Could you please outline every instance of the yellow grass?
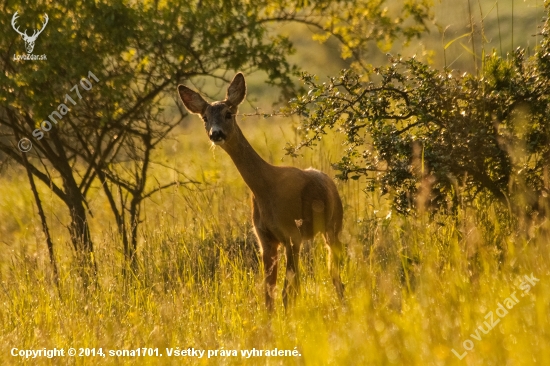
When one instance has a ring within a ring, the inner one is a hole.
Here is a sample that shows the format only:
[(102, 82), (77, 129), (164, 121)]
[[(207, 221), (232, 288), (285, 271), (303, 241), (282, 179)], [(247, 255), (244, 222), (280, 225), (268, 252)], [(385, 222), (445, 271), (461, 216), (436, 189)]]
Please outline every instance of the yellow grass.
[[(326, 269), (326, 253), (320, 238), (304, 251), (301, 262), (302, 292), (294, 308), (286, 314), (282, 306), (281, 291), (284, 271), (280, 271), (277, 309), (271, 317), (264, 310), (262, 274), (250, 221), (249, 193), (230, 160), (221, 149), (211, 150), (198, 120), (174, 140), (168, 141), (157, 153), (167, 166), (174, 166), (202, 184), (166, 190), (147, 202), (139, 249), (140, 271), (131, 281), (122, 278), (123, 259), (122, 246), (106, 201), (98, 188), (90, 201), (93, 218), (91, 224), (99, 269), (99, 289), (86, 292), (82, 288), (66, 231), (67, 215), (57, 200), (41, 185), (41, 193), (55, 240), (54, 244), (62, 278), (59, 294), (53, 284), (44, 240), (24, 172), (12, 169), (0, 181), (0, 356), (1, 364), (64, 365), (116, 364), (125, 365), (204, 364), (239, 365), (550, 365), (550, 336), (549, 223), (540, 221), (531, 226), (521, 217), (515, 226), (498, 221), (495, 206), (463, 208), (456, 220), (448, 217), (400, 217), (391, 215), (387, 204), (377, 193), (365, 194), (360, 181), (339, 184), (345, 207), (345, 229), (341, 236), (347, 246), (347, 257), (343, 273), (348, 303), (340, 305)], [(267, 160), (279, 164), (285, 140), (295, 138), (288, 123), (251, 117), (243, 125), (244, 133)], [(313, 165), (330, 173), (330, 165), (342, 147), (335, 137), (299, 159), (285, 158), (284, 163), (304, 167)], [(11, 356), (12, 349), (42, 349), (101, 348), (107, 356), (71, 357), (25, 359)], [(472, 338), (491, 310), (497, 320), (496, 310), (515, 291), (519, 301), (487, 335), (478, 330), (479, 340)], [(237, 356), (167, 357), (167, 348), (237, 351)], [(241, 357), (241, 350), (298, 350), (300, 357)], [(141, 348), (157, 348), (162, 357), (114, 357), (108, 351)], [(150, 181), (151, 187), (174, 178), (172, 170), (157, 166)], [(527, 294), (518, 288), (523, 277), (531, 274), (540, 280)], [(461, 361), (453, 352), (464, 353), (463, 342), (469, 339), (474, 346)]]

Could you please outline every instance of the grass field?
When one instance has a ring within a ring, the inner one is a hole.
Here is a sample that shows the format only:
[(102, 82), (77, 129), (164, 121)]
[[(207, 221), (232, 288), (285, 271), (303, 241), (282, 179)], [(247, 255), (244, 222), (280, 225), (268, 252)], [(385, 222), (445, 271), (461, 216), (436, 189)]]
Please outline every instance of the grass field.
[[(249, 193), (229, 158), (221, 149), (212, 150), (197, 120), (176, 140), (168, 141), (161, 152), (169, 166), (176, 166), (201, 184), (183, 186), (158, 194), (147, 205), (139, 252), (140, 268), (138, 277), (126, 281), (121, 275), (124, 264), (121, 247), (101, 190), (91, 202), (92, 224), (99, 270), (99, 285), (96, 291), (83, 291), (64, 225), (65, 217), (53, 197), (42, 190), (49, 220), (52, 224), (62, 280), (59, 293), (53, 284), (45, 246), (32, 203), (21, 188), (28, 184), (22, 171), (12, 170), (2, 180), (3, 193), (0, 199), (2, 236), (0, 310), (0, 356), (3, 364), (24, 364), (24, 358), (11, 356), (12, 349), (71, 348), (101, 348), (106, 356), (27, 359), (27, 364), (167, 364), (432, 365), (544, 365), (550, 362), (550, 337), (549, 316), (550, 294), (548, 221), (528, 225), (525, 218), (515, 218), (514, 225), (498, 219), (495, 207), (464, 207), (457, 217), (393, 217), (384, 199), (361, 192), (362, 182), (338, 183), (345, 207), (345, 227), (342, 237), (348, 248), (343, 276), (348, 300), (344, 306), (338, 301), (326, 267), (326, 253), (320, 238), (304, 250), (301, 263), (303, 287), (295, 308), (285, 314), (281, 299), (282, 275), (279, 281), (277, 308), (272, 317), (265, 312), (261, 271), (251, 227)], [(284, 142), (294, 137), (288, 122), (250, 117), (243, 124), (243, 130), (265, 159), (280, 164)], [(330, 172), (329, 162), (341, 147), (336, 137), (300, 159), (285, 158), (284, 163), (305, 167), (312, 165)], [(107, 351), (142, 348), (157, 348), (162, 357), (110, 357)], [(301, 356), (245, 358), (240, 350), (297, 350)], [(167, 356), (167, 348), (218, 350), (218, 357), (205, 353), (202, 358)], [(500, 319), (496, 311), (514, 292), (518, 302)], [(531, 273), (538, 280), (528, 293), (518, 287)], [(168, 168), (156, 168), (154, 176), (159, 180), (173, 173)], [(489, 311), (499, 323), (490, 331)], [(231, 355), (220, 356), (222, 349)]]
[[(512, 217), (501, 207), (480, 201), (460, 209), (456, 217), (420, 215), (413, 217), (397, 216), (380, 192), (364, 193), (364, 181), (337, 182), (344, 205), (344, 229), (340, 238), (346, 245), (346, 259), (342, 274), (346, 289), (346, 304), (339, 302), (328, 273), (326, 251), (321, 238), (305, 245), (300, 263), (302, 290), (294, 307), (285, 313), (282, 303), (283, 270), (279, 274), (276, 308), (272, 315), (264, 311), (263, 272), (250, 220), (250, 193), (232, 162), (222, 149), (212, 149), (196, 116), (179, 129), (156, 150), (156, 160), (164, 164), (153, 166), (148, 185), (151, 189), (177, 178), (174, 167), (193, 182), (161, 191), (146, 201), (139, 233), (139, 270), (132, 278), (122, 276), (126, 265), (122, 246), (107, 200), (97, 185), (90, 196), (91, 228), (98, 270), (96, 288), (84, 289), (67, 229), (69, 214), (45, 185), (38, 186), (54, 241), (55, 256), (60, 268), (60, 287), (55, 286), (41, 225), (25, 171), (14, 166), (2, 169), (0, 201), (0, 365), (177, 365), (184, 364), (242, 365), (550, 365), (550, 221), (535, 217)], [(331, 164), (338, 159), (343, 148), (339, 136), (330, 136), (299, 158), (284, 157), (285, 142), (296, 140), (295, 121), (279, 118), (248, 117), (240, 123), (251, 143), (269, 163), (318, 168), (333, 176)], [(518, 45), (528, 46), (536, 43), (519, 35), (535, 31), (541, 1), (530, 0), (527, 7), (517, 9), (515, 28), (511, 29), (509, 8), (500, 7), (502, 26), (494, 23), (496, 9), (491, 2), (476, 2), (487, 21), (483, 34), (480, 20), (476, 20), (476, 37), (487, 37), (486, 50), (503, 47), (503, 54)], [(444, 39), (436, 32), (412, 47), (415, 54), (434, 49), (434, 65), (444, 66), (441, 45), (467, 32), (468, 21), (454, 23), (447, 18), (455, 15), (448, 2), (438, 2), (438, 21), (451, 25)], [(299, 65), (310, 61), (312, 53), (320, 57), (311, 69), (323, 78), (347, 63), (328, 64), (339, 48), (331, 43), (325, 53), (310, 50), (311, 41), (304, 41), (294, 58)], [(449, 46), (446, 56), (452, 67), (474, 70), (466, 38)], [(257, 74), (251, 77), (251, 99), (276, 101), (276, 92), (269, 95)], [(46, 348), (64, 349), (65, 356), (53, 358), (11, 355)], [(174, 355), (187, 349), (204, 352), (203, 357)], [(139, 349), (140, 356), (116, 356), (116, 351)], [(290, 356), (270, 356), (274, 349), (286, 351)], [(373, 60), (387, 60), (379, 51), (373, 51)], [(66, 355), (71, 347), (78, 353), (75, 357)], [(456, 12), (465, 15), (465, 1)], [(156, 355), (142, 356), (144, 347)], [(250, 356), (252, 350), (262, 351), (262, 355)], [(95, 351), (96, 356), (77, 356)], [(281, 266), (286, 265), (281, 251)], [(247, 103), (245, 113), (253, 110)]]

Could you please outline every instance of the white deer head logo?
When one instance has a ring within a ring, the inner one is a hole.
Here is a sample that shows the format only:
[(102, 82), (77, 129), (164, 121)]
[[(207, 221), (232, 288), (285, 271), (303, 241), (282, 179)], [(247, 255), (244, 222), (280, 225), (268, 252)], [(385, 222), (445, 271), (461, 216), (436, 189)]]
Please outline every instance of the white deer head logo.
[(42, 32), (46, 26), (48, 22), (48, 18), (47, 14), (44, 14), (44, 19), (43, 24), (40, 30), (34, 30), (33, 35), (28, 37), (26, 29), (24, 33), (18, 30), (20, 29), (16, 26), (16, 20), (18, 17), (18, 12), (16, 11), (12, 18), (11, 24), (14, 30), (21, 35), (25, 43), (25, 47), (28, 53), (32, 53), (34, 48), (35, 42), (37, 38)]

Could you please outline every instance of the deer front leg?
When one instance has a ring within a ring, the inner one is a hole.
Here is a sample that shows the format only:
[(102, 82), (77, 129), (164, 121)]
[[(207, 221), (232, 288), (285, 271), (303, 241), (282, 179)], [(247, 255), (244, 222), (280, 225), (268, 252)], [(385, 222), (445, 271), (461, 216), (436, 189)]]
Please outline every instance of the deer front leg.
[(267, 310), (271, 312), (274, 308), (274, 302), (276, 286), (278, 263), (278, 255), (277, 251), (278, 243), (275, 241), (264, 240), (260, 239), (260, 242), (262, 246), (262, 257), (264, 266), (265, 280), (264, 278), (265, 290), (265, 301)]
[(301, 235), (297, 234), (292, 236), (289, 241), (285, 243), (285, 250), (287, 262), (286, 272), (283, 293), (283, 303), (286, 310), (294, 302), (296, 297), (300, 291), (299, 262), (299, 258), (301, 242)]
[(263, 225), (259, 208), (256, 200), (253, 196), (252, 200), (253, 208), (253, 215), (254, 231), (259, 242), (264, 268), (265, 277), (264, 279), (266, 308), (269, 312), (273, 311), (276, 286), (278, 263), (278, 247), (280, 243), (270, 231)]

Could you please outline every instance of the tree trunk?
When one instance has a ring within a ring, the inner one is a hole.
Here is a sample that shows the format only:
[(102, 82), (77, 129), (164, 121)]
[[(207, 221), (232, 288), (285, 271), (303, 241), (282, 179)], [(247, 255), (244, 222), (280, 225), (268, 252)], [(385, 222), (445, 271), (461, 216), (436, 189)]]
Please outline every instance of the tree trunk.
[[(49, 231), (46, 218), (36, 186), (32, 172), (30, 171), (26, 154), (24, 152), (22, 156), (29, 181), (37, 207), (42, 226), (42, 229), (46, 238), (46, 243), (47, 245), (50, 263), (52, 267), (54, 283), (59, 292), (59, 276), (58, 269), (53, 248), (53, 243)], [(17, 132), (16, 134), (17, 138), (19, 139)]]

